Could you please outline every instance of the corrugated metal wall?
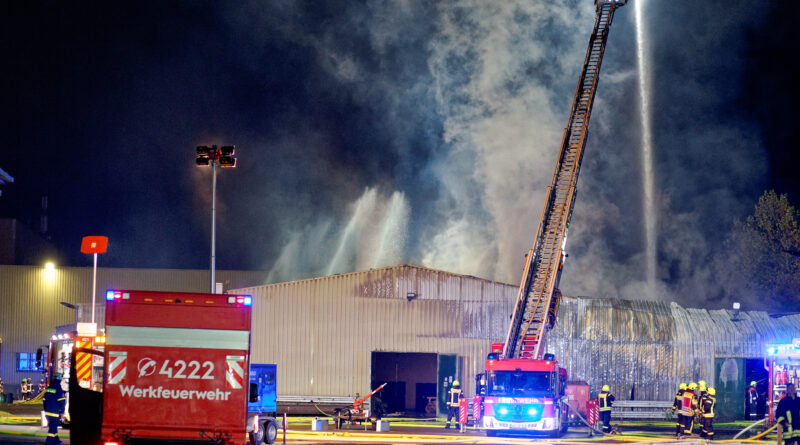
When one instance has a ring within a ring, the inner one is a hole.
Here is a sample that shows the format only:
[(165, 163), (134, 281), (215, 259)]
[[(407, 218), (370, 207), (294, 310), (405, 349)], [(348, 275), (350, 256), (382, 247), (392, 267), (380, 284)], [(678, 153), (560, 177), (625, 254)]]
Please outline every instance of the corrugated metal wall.
[(570, 377), (588, 381), (595, 393), (603, 384), (610, 384), (618, 397), (629, 398), (633, 388), (637, 400), (670, 400), (680, 382), (704, 380), (714, 384), (714, 357), (733, 357), (756, 358), (763, 357), (766, 343), (789, 343), (800, 336), (800, 314), (773, 318), (765, 312), (755, 311), (741, 312), (735, 321), (731, 310), (686, 309), (675, 303), (664, 302), (564, 297), (560, 309), (558, 324), (551, 334), (548, 348), (568, 370)]
[[(16, 391), (22, 378), (31, 378), (37, 382), (41, 376), (36, 372), (16, 372), (16, 354), (20, 352), (35, 352), (37, 348), (47, 344), (57, 325), (75, 323), (75, 311), (58, 304), (64, 302), (79, 306), (81, 310), (80, 321), (91, 321), (92, 267), (73, 268), (57, 268), (48, 273), (43, 267), (0, 265), (0, 367), (0, 376), (4, 380), (6, 392)], [(193, 292), (208, 292), (209, 272), (202, 270), (173, 270), (98, 268), (97, 281), (98, 297), (95, 318), (102, 327), (104, 312), (104, 291), (110, 288), (144, 289)], [(264, 282), (266, 272), (217, 271), (217, 281), (225, 283), (226, 288), (247, 286)]]
[[(370, 381), (371, 351), (455, 353), (465, 358), (463, 383), (468, 394), (473, 391), (472, 375), (482, 369), (490, 343), (504, 340), (517, 286), (408, 265), (235, 290), (254, 295), (253, 361), (278, 364), (279, 394), (348, 396), (364, 392)], [(619, 397), (628, 399), (633, 388), (637, 400), (671, 400), (679, 382), (703, 379), (714, 384), (714, 357), (762, 357), (765, 342), (789, 342), (800, 335), (800, 314), (773, 319), (764, 312), (741, 312), (738, 321), (732, 321), (732, 311), (720, 310), (687, 309), (669, 302), (563, 297), (557, 325), (550, 336), (548, 348), (568, 370), (570, 378), (588, 381), (595, 392), (603, 384), (610, 384)], [(411, 303), (405, 298), (410, 291), (418, 295)]]
[[(473, 374), (482, 369), (490, 343), (504, 340), (518, 286), (412, 266), (399, 266), (292, 282), (252, 287), (263, 280), (265, 273), (218, 271), (218, 280), (227, 282), (226, 289), (254, 295), (253, 362), (278, 363), (279, 394), (344, 396), (362, 393), (370, 384), (371, 351), (456, 354), (464, 358), (463, 384), (468, 393), (473, 392)], [(715, 357), (762, 357), (764, 343), (789, 342), (800, 335), (800, 314), (774, 318), (761, 311), (742, 312), (734, 322), (731, 311), (682, 308), (676, 303), (565, 297), (548, 348), (568, 370), (571, 378), (587, 380), (594, 390), (607, 382), (620, 397), (628, 398), (633, 385), (638, 400), (671, 400), (678, 382), (692, 380), (713, 381)], [(92, 268), (59, 268), (49, 280), (41, 267), (0, 266), (0, 374), (7, 384), (17, 385), (22, 377), (39, 378), (35, 373), (16, 373), (15, 353), (30, 352), (47, 343), (55, 326), (74, 322), (74, 312), (58, 304), (62, 301), (86, 307), (91, 295)], [(208, 271), (191, 270), (98, 269), (98, 294), (109, 288), (130, 288), (198, 292), (207, 292)], [(89, 317), (89, 310), (83, 310), (82, 321)], [(97, 319), (102, 320), (102, 306), (98, 308)], [(409, 293), (417, 295), (413, 301), (406, 300)]]
[[(397, 266), (388, 268), (236, 290), (254, 296), (253, 339), (252, 362), (277, 363), (278, 369), (279, 393), (297, 395), (325, 395), (336, 396), (364, 394), (371, 382), (371, 352), (422, 352), (465, 356), (462, 386), (471, 393), (474, 383), (471, 377), (482, 368), (490, 345), (488, 338), (500, 341), (505, 334), (507, 320), (513, 301), (508, 298), (508, 285), (414, 266)], [(418, 295), (411, 302), (407, 297), (410, 292)]]

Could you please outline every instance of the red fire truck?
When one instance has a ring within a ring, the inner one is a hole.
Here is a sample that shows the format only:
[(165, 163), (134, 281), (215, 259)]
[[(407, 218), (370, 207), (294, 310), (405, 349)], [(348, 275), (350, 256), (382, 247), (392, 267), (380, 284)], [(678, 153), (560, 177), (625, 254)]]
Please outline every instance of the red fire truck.
[(105, 328), (106, 338), (104, 351), (76, 347), (71, 366), (75, 369), (75, 357), (81, 353), (105, 356), (103, 388), (81, 388), (71, 379), (70, 385), (73, 443), (120, 445), (146, 441), (180, 441), (186, 443), (244, 444), (249, 440), (247, 431), (250, 353), (251, 297), (242, 295), (204, 294), (124, 290), (107, 291)]
[(494, 359), (491, 355), (486, 364), (486, 383), (484, 403), (483, 425), (489, 436), (494, 436), (498, 430), (551, 432), (554, 436), (566, 431), (568, 423), (568, 406), (563, 401), (565, 394), (567, 378), (566, 370), (560, 367), (552, 357), (547, 357), (543, 360), (519, 359)]

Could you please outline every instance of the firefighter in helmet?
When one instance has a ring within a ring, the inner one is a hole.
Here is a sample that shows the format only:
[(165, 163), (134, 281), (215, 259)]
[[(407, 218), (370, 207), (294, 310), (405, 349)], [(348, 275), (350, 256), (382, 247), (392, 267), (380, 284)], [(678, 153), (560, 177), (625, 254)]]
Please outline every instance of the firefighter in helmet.
[(713, 440), (714, 436), (713, 423), (714, 413), (714, 409), (716, 401), (714, 388), (708, 388), (706, 392), (700, 400), (699, 407), (701, 415), (701, 432), (700, 437), (710, 439), (708, 440)]
[(601, 391), (598, 395), (599, 407), (599, 415), (602, 422), (602, 431), (607, 434), (611, 433), (611, 428), (610, 423), (612, 406), (615, 399), (614, 395), (610, 391), (609, 385), (603, 385)]
[(64, 412), (65, 408), (66, 400), (65, 396), (60, 384), (60, 376), (57, 375), (45, 391), (43, 407), (48, 423), (48, 434), (45, 443), (47, 445), (53, 445), (62, 442), (58, 436), (58, 427), (60, 423), (61, 416)]
[(757, 417), (758, 404), (759, 400), (759, 395), (757, 389), (757, 381), (751, 381), (750, 386), (747, 391), (747, 395), (746, 400), (748, 406), (747, 413), (747, 420), (755, 420)]
[(445, 429), (449, 429), (451, 419), (455, 418), (454, 426), (458, 424), (459, 400), (461, 396), (461, 392), (460, 383), (458, 380), (454, 380), (450, 389), (448, 393), (448, 415), (446, 423)]
[(681, 404), (680, 413), (683, 417), (684, 422), (683, 435), (686, 436), (691, 436), (693, 427), (695, 414), (697, 410), (697, 400), (695, 391), (697, 390), (697, 385), (695, 382), (691, 382), (683, 393), (683, 396)]
[(672, 409), (672, 413), (675, 413), (677, 409), (676, 430), (676, 437), (680, 436), (683, 428), (684, 420), (680, 410), (682, 404), (683, 394), (687, 387), (687, 383), (680, 383), (679, 388), (676, 394)]

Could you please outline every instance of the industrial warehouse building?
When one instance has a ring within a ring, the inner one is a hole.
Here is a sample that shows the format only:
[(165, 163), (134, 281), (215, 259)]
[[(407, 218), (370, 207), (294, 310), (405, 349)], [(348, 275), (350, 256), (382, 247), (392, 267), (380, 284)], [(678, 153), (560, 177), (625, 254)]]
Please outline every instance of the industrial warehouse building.
[[(315, 397), (364, 395), (380, 383), (389, 382), (382, 397), (391, 411), (423, 411), (429, 397), (438, 397), (441, 410), (443, 395), (452, 379), (460, 379), (468, 395), (474, 393), (474, 376), (482, 367), (491, 343), (504, 341), (518, 286), (414, 266), (405, 265), (269, 285), (258, 285), (264, 272), (218, 272), (229, 292), (253, 294), (252, 363), (277, 363), (278, 394)], [(721, 414), (739, 418), (743, 412), (743, 395), (748, 381), (764, 379), (763, 354), (767, 343), (788, 343), (800, 335), (800, 314), (772, 318), (766, 312), (692, 309), (674, 303), (576, 297), (564, 297), (548, 347), (573, 379), (588, 381), (594, 393), (601, 384), (609, 384), (620, 399), (671, 400), (679, 382), (704, 379), (716, 387)], [(20, 266), (0, 266), (0, 374), (7, 383), (17, 384), (22, 377), (38, 378), (35, 372), (18, 371), (21, 354), (28, 354), (47, 342), (56, 325), (71, 323), (75, 314), (57, 303), (62, 301), (80, 305), (79, 321), (87, 321), (91, 288), (91, 268), (57, 269), (57, 279), (47, 280), (43, 268)], [(208, 271), (120, 269), (98, 269), (98, 289), (124, 288), (198, 292), (206, 291)]]

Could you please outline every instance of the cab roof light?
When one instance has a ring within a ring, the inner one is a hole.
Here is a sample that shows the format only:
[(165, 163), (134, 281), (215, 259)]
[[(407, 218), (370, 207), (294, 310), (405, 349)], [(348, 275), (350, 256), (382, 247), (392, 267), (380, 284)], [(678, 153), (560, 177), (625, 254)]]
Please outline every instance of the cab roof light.
[(109, 290), (106, 295), (106, 299), (110, 301), (114, 299), (114, 291)]
[(244, 305), (246, 305), (248, 306), (252, 304), (252, 297), (250, 296), (245, 296), (244, 299)]

